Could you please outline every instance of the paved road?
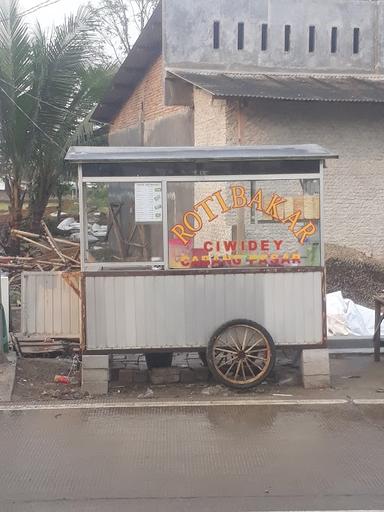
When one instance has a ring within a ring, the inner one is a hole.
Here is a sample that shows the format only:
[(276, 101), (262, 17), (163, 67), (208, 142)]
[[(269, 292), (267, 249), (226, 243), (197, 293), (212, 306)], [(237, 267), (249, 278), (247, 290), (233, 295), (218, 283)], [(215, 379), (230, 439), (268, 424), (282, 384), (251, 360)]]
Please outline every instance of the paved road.
[(76, 512), (80, 511), (105, 512), (155, 512), (295, 510), (384, 509), (384, 405), (367, 406), (349, 404), (320, 406), (205, 406), (189, 408), (173, 408), (6, 411), (0, 411), (0, 512)]

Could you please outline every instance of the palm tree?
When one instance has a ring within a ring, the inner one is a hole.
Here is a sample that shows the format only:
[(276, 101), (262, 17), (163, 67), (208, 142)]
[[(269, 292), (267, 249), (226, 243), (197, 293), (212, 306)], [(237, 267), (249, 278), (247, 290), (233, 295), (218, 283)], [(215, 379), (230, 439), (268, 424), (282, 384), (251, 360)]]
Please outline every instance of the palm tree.
[(0, 0), (0, 156), (1, 174), (5, 176), (6, 190), (10, 200), (10, 223), (12, 227), (20, 226), (25, 199), (25, 188), (22, 184), (27, 184), (29, 199), (29, 223), (32, 230), (38, 230), (42, 216), (63, 168), (63, 157), (69, 145), (75, 140), (91, 134), (90, 114), (101, 97), (114, 69), (110, 66), (92, 66), (94, 37), (96, 24), (94, 11), (86, 7), (80, 8), (76, 15), (69, 16), (62, 24), (45, 33), (38, 24), (31, 32), (19, 8), (17, 0)]

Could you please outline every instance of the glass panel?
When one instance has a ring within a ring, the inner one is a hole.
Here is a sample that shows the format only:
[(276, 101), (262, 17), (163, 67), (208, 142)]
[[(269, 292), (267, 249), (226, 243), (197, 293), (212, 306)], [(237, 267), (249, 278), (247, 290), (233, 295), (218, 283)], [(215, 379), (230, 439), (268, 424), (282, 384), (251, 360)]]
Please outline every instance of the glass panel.
[(294, 180), (270, 180), (230, 182), (168, 182), (169, 268), (206, 268), (262, 266), (320, 266), (320, 183), (318, 179)]
[(86, 211), (88, 226), (86, 259), (87, 263), (98, 262), (151, 262), (155, 265), (163, 261), (163, 225), (162, 202), (162, 188), (160, 183), (88, 183), (83, 187), (86, 199)]

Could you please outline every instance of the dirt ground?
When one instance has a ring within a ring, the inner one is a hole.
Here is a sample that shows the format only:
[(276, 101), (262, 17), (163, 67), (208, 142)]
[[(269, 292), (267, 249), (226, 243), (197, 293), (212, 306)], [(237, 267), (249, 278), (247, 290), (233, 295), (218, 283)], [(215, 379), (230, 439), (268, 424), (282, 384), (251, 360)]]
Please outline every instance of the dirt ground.
[[(371, 258), (356, 250), (333, 245), (326, 245), (327, 293), (341, 290), (345, 298), (349, 298), (362, 305), (373, 308), (373, 297), (384, 291), (384, 260)], [(89, 395), (82, 393), (80, 387), (80, 371), (71, 374), (71, 384), (58, 384), (54, 382), (55, 375), (68, 375), (72, 365), (72, 360), (63, 358), (51, 359), (41, 359), (28, 358), (18, 360), (13, 400), (17, 402), (26, 401), (68, 400), (90, 399)], [(298, 367), (289, 357), (283, 356), (279, 360), (274, 373), (266, 383), (246, 393), (227, 389), (213, 381), (193, 384), (178, 384), (170, 386), (151, 386), (147, 384), (137, 384), (126, 387), (119, 385), (118, 381), (111, 383), (111, 395), (116, 397), (121, 396), (131, 399), (135, 399), (146, 394), (148, 388), (153, 388), (155, 396), (160, 396), (164, 398), (195, 397), (205, 395), (237, 396), (239, 393), (251, 396), (257, 393), (281, 393), (281, 389), (297, 385), (300, 379)], [(177, 365), (188, 366), (197, 359), (175, 361)], [(141, 357), (141, 363), (136, 362), (134, 367), (142, 369), (145, 365)]]
[[(165, 398), (191, 398), (216, 396), (229, 397), (241, 395), (253, 396), (262, 393), (281, 393), (282, 386), (297, 386), (300, 381), (299, 368), (287, 354), (281, 354), (278, 359), (276, 368), (266, 382), (251, 390), (245, 391), (232, 390), (220, 385), (211, 378), (206, 382), (202, 382), (190, 384), (155, 385), (147, 383), (123, 386), (117, 380), (110, 383), (110, 397), (131, 399), (160, 397)], [(15, 385), (12, 398), (13, 402), (92, 399), (97, 397), (91, 396), (87, 393), (82, 393), (80, 386), (80, 372), (75, 372), (70, 385), (54, 383), (55, 375), (68, 375), (72, 364), (72, 359), (28, 358), (18, 360), (17, 365)], [(183, 364), (182, 358), (186, 355), (177, 355), (174, 361), (178, 364)], [(131, 368), (137, 368), (136, 363), (132, 363)], [(148, 389), (153, 391), (146, 395)], [(141, 363), (139, 369), (143, 369)]]
[[(264, 383), (253, 389), (244, 391), (232, 390), (218, 384), (212, 380), (203, 383), (162, 385), (141, 384), (122, 386), (117, 381), (110, 384), (110, 392), (107, 400), (123, 401), (178, 400), (247, 399), (265, 399), (324, 398), (384, 398), (384, 359), (379, 363), (374, 363), (372, 355), (339, 355), (330, 358), (332, 381), (331, 388), (311, 391), (303, 389), (299, 368), (282, 355), (278, 361), (275, 374)], [(12, 399), (16, 403), (26, 402), (35, 403), (89, 400), (100, 401), (99, 397), (81, 393), (79, 381), (73, 385), (54, 384), (53, 379), (56, 374), (67, 374), (71, 366), (71, 360), (45, 359), (23, 359), (18, 361), (17, 378)]]
[(80, 372), (76, 372), (73, 376), (72, 385), (56, 384), (54, 381), (55, 375), (68, 375), (72, 365), (72, 359), (52, 359), (46, 358), (42, 359), (34, 358), (24, 358), (17, 361), (15, 385), (12, 397), (12, 401), (33, 401), (59, 399), (62, 400), (77, 400), (83, 398), (80, 387)]
[(333, 292), (341, 290), (344, 297), (351, 299), (356, 303), (370, 308), (374, 308), (374, 296), (384, 292), (384, 260), (372, 258), (357, 250), (335, 245), (326, 245), (326, 273), (327, 293)]

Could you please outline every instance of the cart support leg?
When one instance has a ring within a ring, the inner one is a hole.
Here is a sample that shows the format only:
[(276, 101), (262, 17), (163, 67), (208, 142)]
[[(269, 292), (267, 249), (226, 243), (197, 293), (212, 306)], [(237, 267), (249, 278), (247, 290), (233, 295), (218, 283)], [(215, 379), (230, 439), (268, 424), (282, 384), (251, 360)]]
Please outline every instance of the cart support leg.
[(380, 351), (381, 339), (380, 341), (381, 333), (381, 322), (382, 324), (381, 309), (382, 305), (380, 301), (376, 300), (375, 301), (375, 325), (374, 323), (375, 328), (373, 341), (374, 343), (374, 361), (379, 363), (380, 359)]
[(303, 383), (305, 388), (312, 389), (330, 387), (330, 374), (329, 353), (328, 349), (303, 349), (301, 356), (301, 370)]
[(108, 393), (109, 377), (110, 374), (109, 369), (109, 355), (83, 355), (82, 360), (82, 391), (94, 395), (105, 395)]

